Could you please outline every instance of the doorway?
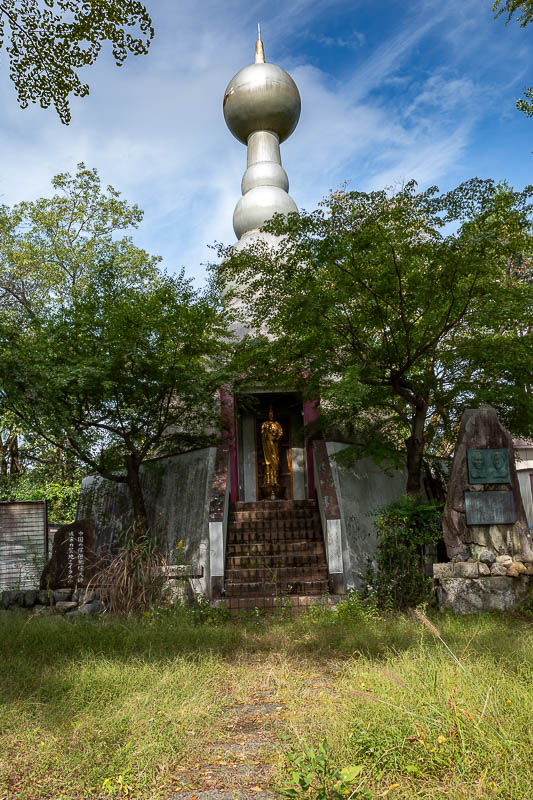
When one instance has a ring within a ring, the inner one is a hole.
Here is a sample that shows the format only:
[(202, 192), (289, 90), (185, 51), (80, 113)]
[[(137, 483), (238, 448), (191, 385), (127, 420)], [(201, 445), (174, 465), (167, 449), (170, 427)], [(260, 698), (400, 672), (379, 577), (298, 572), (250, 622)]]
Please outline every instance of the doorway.
[(263, 489), (265, 465), (262, 443), (261, 426), (268, 418), (269, 410), (272, 405), (274, 419), (281, 425), (283, 433), (279, 443), (279, 499), (289, 500), (306, 498), (306, 455), (303, 431), (303, 409), (301, 396), (296, 393), (277, 393), (258, 392), (237, 398), (237, 418), (239, 499), (247, 502), (262, 500), (265, 493)]

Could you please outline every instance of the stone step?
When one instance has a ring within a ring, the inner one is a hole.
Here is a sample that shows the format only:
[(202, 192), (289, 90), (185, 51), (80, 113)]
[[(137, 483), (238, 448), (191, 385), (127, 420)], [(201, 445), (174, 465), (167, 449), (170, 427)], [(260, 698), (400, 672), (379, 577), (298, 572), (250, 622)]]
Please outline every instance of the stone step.
[(250, 522), (284, 520), (294, 520), (319, 519), (319, 514), (316, 508), (294, 508), (289, 510), (277, 509), (264, 509), (245, 511), (230, 511), (228, 516), (229, 522)]
[(247, 556), (252, 557), (258, 555), (293, 555), (300, 554), (319, 555), (324, 552), (321, 535), (319, 540), (303, 538), (299, 540), (288, 540), (280, 539), (263, 541), (243, 544), (238, 542), (232, 542), (228, 539), (227, 550), (227, 557), (240, 556)]
[(229, 521), (228, 526), (228, 531), (253, 531), (257, 530), (266, 531), (285, 530), (289, 531), (296, 530), (313, 530), (320, 527), (320, 521), (317, 517), (298, 520), (286, 520), (278, 519), (274, 520), (240, 521)]
[(246, 543), (249, 544), (272, 541), (283, 542), (304, 541), (322, 541), (322, 534), (319, 525), (312, 528), (285, 530), (252, 529), (244, 530), (228, 530), (227, 543), (232, 544)]
[(230, 597), (217, 601), (217, 606), (229, 609), (236, 613), (243, 610), (248, 611), (252, 611), (256, 609), (268, 612), (272, 612), (279, 610), (292, 614), (304, 612), (311, 606), (317, 604), (321, 605), (323, 602), (321, 595), (292, 595), (289, 597), (258, 596), (254, 597), (249, 596), (241, 598), (235, 597)]
[(301, 579), (297, 580), (266, 581), (234, 582), (227, 580), (225, 582), (225, 592), (227, 597), (274, 596), (307, 595), (317, 595), (326, 593), (328, 590), (328, 583), (327, 579), (318, 578), (314, 580)]
[(268, 582), (272, 582), (310, 581), (327, 579), (327, 568), (324, 563), (320, 565), (308, 565), (304, 567), (284, 566), (271, 568), (265, 567), (255, 567), (228, 569), (226, 579), (231, 583)]
[(316, 500), (312, 499), (305, 499), (303, 500), (281, 500), (269, 501), (265, 500), (259, 501), (238, 501), (231, 504), (230, 510), (235, 512), (259, 510), (286, 510), (304, 508), (317, 508)]
[(316, 566), (321, 567), (325, 565), (324, 551), (317, 548), (317, 552), (312, 554), (305, 552), (293, 554), (284, 552), (276, 554), (241, 554), (227, 557), (227, 570), (256, 568), (254, 569), (268, 568), (293, 567), (303, 569), (309, 566)]

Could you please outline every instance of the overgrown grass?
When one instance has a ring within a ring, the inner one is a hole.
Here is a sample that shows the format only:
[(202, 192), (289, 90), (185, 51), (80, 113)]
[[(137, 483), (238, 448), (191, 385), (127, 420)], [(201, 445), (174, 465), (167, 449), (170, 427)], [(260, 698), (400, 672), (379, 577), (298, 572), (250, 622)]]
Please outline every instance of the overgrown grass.
[(422, 798), (505, 798), (523, 800), (532, 797), (533, 630), (531, 617), (516, 615), (480, 615), (464, 618), (431, 615), (459, 664), (429, 630), (407, 617), (378, 618), (355, 605), (338, 614), (315, 612), (299, 618), (251, 618), (235, 621), (179, 610), (169, 615), (124, 620), (108, 618), (70, 622), (63, 619), (6, 614), (0, 617), (1, 678), (0, 685), (0, 798), (27, 800), (133, 796), (145, 798), (168, 797), (183, 784), (183, 770), (199, 768), (196, 790), (201, 788), (200, 766), (210, 745), (224, 746), (236, 705), (267, 698), (284, 709), (269, 728), (277, 747), (262, 756), (270, 769), (270, 792), (287, 795), (291, 781), (289, 755), (316, 748), (326, 738), (332, 773), (348, 766), (362, 767), (350, 790), (355, 797)]

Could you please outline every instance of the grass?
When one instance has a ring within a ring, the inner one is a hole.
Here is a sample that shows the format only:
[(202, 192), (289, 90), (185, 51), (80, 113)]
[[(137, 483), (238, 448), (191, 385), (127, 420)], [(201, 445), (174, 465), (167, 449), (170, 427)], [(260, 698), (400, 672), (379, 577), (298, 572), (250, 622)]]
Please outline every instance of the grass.
[[(479, 615), (464, 617), (430, 615), (458, 662), (424, 625), (405, 616), (380, 618), (355, 604), (336, 613), (315, 611), (299, 618), (250, 618), (234, 621), (179, 609), (167, 616), (154, 615), (140, 619), (67, 620), (11, 613), (0, 616), (1, 679), (0, 684), (0, 800), (49, 800), (115, 797), (168, 798), (177, 791), (193, 793), (203, 788), (268, 790), (276, 796), (291, 796), (291, 763), (303, 753), (316, 753), (322, 740), (326, 740), (329, 775), (339, 775), (343, 768), (358, 767), (356, 780), (345, 790), (355, 798), (500, 798), (522, 800), (532, 797), (533, 617), (525, 615)], [(332, 779), (326, 793), (332, 799), (340, 790)], [(313, 779), (307, 797), (322, 798)]]

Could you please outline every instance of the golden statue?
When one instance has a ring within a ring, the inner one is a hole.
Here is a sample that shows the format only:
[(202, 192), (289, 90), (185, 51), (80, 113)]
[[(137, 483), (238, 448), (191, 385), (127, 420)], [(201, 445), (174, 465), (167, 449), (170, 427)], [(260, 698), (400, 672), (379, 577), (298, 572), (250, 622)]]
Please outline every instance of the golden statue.
[(261, 427), (261, 432), (265, 471), (264, 474), (263, 487), (274, 489), (278, 487), (279, 458), (279, 441), (283, 435), (283, 430), (279, 422), (275, 421), (272, 406), (269, 407), (268, 420), (263, 423)]

